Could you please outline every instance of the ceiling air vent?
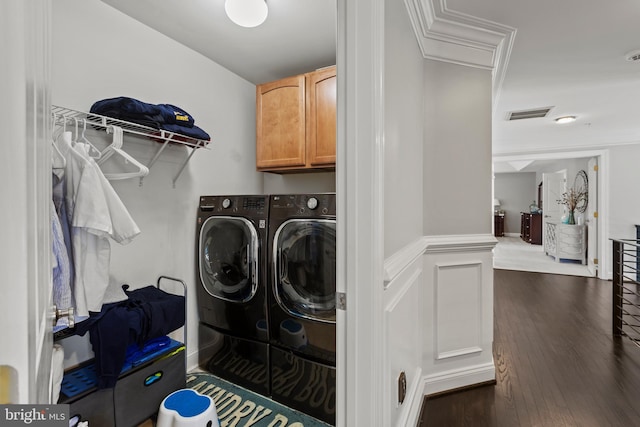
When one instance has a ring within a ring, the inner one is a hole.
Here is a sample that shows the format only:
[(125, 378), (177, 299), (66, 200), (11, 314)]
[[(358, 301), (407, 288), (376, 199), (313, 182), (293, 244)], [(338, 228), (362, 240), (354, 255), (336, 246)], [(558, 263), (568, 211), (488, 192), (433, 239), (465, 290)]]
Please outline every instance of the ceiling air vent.
[(511, 121), (516, 120), (536, 118), (542, 118), (547, 116), (552, 107), (542, 108), (520, 111), (514, 111), (508, 113), (507, 120)]

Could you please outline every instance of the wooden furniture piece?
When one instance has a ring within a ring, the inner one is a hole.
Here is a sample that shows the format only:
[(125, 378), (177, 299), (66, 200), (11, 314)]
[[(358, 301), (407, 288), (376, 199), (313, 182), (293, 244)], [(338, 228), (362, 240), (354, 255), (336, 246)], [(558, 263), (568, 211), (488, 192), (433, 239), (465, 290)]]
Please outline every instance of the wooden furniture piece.
[(545, 253), (550, 256), (554, 256), (556, 263), (562, 259), (573, 260), (577, 260), (586, 266), (586, 247), (587, 243), (586, 236), (586, 225), (574, 225), (559, 223), (547, 222), (545, 232)]
[(315, 170), (335, 170), (336, 138), (336, 67), (332, 66), (307, 73), (256, 86), (256, 170), (283, 173)]
[(504, 235), (504, 230), (505, 214), (503, 213), (495, 213), (494, 216), (494, 235), (497, 237), (503, 237)]
[(529, 243), (533, 244), (542, 245), (542, 214), (536, 214), (521, 212), (521, 230), (520, 235), (521, 239)]

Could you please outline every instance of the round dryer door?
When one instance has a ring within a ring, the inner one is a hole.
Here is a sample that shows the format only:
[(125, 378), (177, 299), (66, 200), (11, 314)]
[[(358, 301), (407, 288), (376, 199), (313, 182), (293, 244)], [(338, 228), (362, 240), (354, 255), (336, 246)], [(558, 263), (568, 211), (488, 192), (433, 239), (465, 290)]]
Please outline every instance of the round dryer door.
[(218, 216), (208, 218), (202, 226), (199, 241), (199, 272), (202, 285), (207, 292), (213, 296), (230, 302), (246, 302), (254, 296), (257, 290), (258, 237), (255, 228), (251, 222), (245, 218)]
[(274, 238), (274, 262), (275, 279), (273, 291), (280, 306), (293, 315), (305, 318), (327, 322), (335, 322), (336, 262), (336, 220), (306, 219), (293, 219), (283, 223), (276, 232)]

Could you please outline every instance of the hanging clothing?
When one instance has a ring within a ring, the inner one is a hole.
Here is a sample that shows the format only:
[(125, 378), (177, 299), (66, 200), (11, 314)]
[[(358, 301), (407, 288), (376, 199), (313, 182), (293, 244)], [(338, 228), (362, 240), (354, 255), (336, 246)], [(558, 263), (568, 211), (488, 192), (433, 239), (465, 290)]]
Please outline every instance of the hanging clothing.
[[(50, 215), (51, 219), (51, 231), (53, 272), (53, 301), (58, 309), (67, 309), (73, 305), (71, 294), (70, 260), (69, 259), (61, 224), (54, 205), (53, 201), (51, 201)], [(63, 321), (67, 325), (66, 319), (61, 319), (57, 322)]]
[[(54, 207), (61, 226), (65, 248), (67, 253), (67, 258), (69, 261), (69, 278), (70, 288), (73, 283), (74, 275), (73, 256), (71, 242), (71, 231), (69, 225), (65, 199), (66, 190), (65, 189), (65, 180), (63, 171), (54, 170), (52, 178), (52, 195)], [(72, 296), (72, 306), (75, 306)]]
[(87, 318), (90, 312), (97, 312), (101, 310), (103, 298), (109, 282), (110, 250), (109, 237), (125, 245), (141, 232), (93, 159), (89, 156), (85, 144), (72, 144), (70, 132), (65, 132), (56, 141), (57, 147), (66, 160), (64, 172), (66, 193), (64, 197), (68, 223), (70, 227), (74, 269), (73, 292), (76, 312), (80, 320)]

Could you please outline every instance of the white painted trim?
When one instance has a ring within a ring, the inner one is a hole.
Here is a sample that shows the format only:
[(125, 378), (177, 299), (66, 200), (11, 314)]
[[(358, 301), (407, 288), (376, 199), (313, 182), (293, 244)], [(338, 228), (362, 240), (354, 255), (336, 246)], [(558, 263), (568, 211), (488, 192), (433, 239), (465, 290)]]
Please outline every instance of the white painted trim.
[(467, 386), (495, 380), (495, 368), (493, 360), (488, 363), (451, 370), (423, 377), (424, 384), (423, 391), (423, 395), (428, 395), (456, 389)]
[(493, 249), (498, 242), (494, 235), (488, 234), (478, 234), (474, 235), (456, 235), (434, 236), (429, 236), (425, 237), (427, 245), (425, 253), (460, 252), (485, 251), (489, 251)]
[(452, 10), (447, 7), (446, 0), (404, 0), (418, 43), (425, 58), (458, 64), (477, 68), (493, 70), (493, 97), (495, 106), (506, 72), (507, 66), (512, 50), (517, 30), (512, 27)]
[(337, 43), (338, 111), (336, 182), (338, 227), (337, 240), (337, 291), (346, 291), (347, 310), (337, 312), (337, 413), (336, 426), (377, 425), (384, 416), (384, 378), (383, 331), (384, 253), (384, 169), (384, 89), (385, 5), (383, 0), (338, 0), (338, 39)]
[[(347, 0), (337, 0), (336, 33), (337, 40), (336, 51), (337, 95), (336, 152), (336, 184), (337, 218), (344, 218), (345, 220), (337, 221), (337, 235), (336, 292), (347, 293), (347, 268), (346, 263), (342, 262), (342, 252), (346, 251), (349, 246), (344, 235), (346, 228), (344, 224), (347, 220), (345, 204), (346, 200), (344, 196), (347, 192), (347, 186), (345, 162), (347, 151), (346, 101), (347, 85), (347, 74), (344, 68), (347, 63), (346, 53), (347, 49)], [(347, 427), (347, 405), (348, 390), (354, 391), (357, 389), (353, 375), (348, 377), (346, 370), (348, 365), (347, 348), (347, 323), (348, 317), (345, 310), (336, 310), (336, 427)]]
[(390, 298), (385, 307), (385, 315), (393, 311), (397, 306), (404, 298), (411, 287), (415, 285), (418, 278), (422, 275), (423, 271), (422, 267), (416, 267), (410, 276), (404, 280), (402, 285), (398, 286), (399, 289), (396, 291), (392, 298)]
[(441, 360), (449, 358), (453, 358), (464, 355), (480, 353), (484, 350), (478, 346), (470, 347), (453, 351), (443, 352), (438, 352), (435, 360)]
[[(386, 303), (384, 315), (384, 328), (385, 334), (384, 359), (385, 373), (392, 372), (391, 362), (392, 356), (397, 349), (389, 344), (390, 340), (390, 334), (395, 333), (389, 327), (390, 318), (401, 302), (406, 301), (412, 301), (406, 294), (414, 287), (421, 293), (422, 282), (419, 281), (423, 273), (422, 264), (414, 266), (414, 262), (411, 269), (404, 269), (404, 274), (396, 277), (400, 284), (396, 285), (394, 281), (388, 285), (396, 291), (393, 295)], [(418, 384), (421, 384), (421, 379), (422, 367), (416, 366), (414, 377), (414, 381), (409, 385), (409, 389), (402, 406), (404, 406), (396, 421), (397, 427), (409, 425), (407, 421), (414, 404), (415, 395), (422, 391)], [(388, 408), (387, 403), (390, 401), (396, 401), (396, 410), (399, 406), (396, 397), (395, 388), (393, 382), (389, 390), (389, 382), (385, 381), (384, 397), (385, 408)], [(388, 420), (391, 418), (388, 409), (385, 409), (384, 418), (386, 424), (389, 424)], [(420, 353), (422, 351), (422, 344), (416, 343)], [(419, 312), (416, 314), (421, 318), (423, 313)], [(419, 415), (420, 405), (418, 405), (418, 417)], [(417, 324), (421, 324), (420, 320)]]
[[(416, 258), (426, 253), (478, 250), (492, 250), (498, 242), (493, 235), (449, 235), (447, 236), (425, 236), (421, 237), (397, 251), (385, 260), (384, 265), (384, 274), (385, 288), (406, 268), (414, 262)], [(517, 237), (520, 234), (510, 233)]]
[[(506, 152), (493, 151), (493, 161), (499, 161), (526, 160), (537, 159), (541, 160), (546, 159), (550, 160), (574, 157), (579, 153), (579, 157), (590, 157), (589, 153), (599, 152), (621, 146), (636, 145), (640, 145), (640, 140), (633, 140), (633, 141), (602, 143), (597, 145), (563, 146), (558, 146), (551, 148), (547, 148), (531, 149), (525, 148), (518, 150)], [(568, 153), (573, 156), (567, 156)]]
[(424, 236), (409, 244), (387, 258), (384, 263), (384, 275), (385, 287), (397, 277), (401, 272), (415, 261), (419, 257), (423, 255), (427, 245), (427, 240)]
[(520, 234), (518, 233), (504, 233), (505, 237), (520, 237)]

